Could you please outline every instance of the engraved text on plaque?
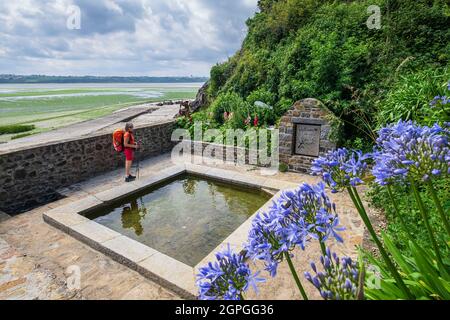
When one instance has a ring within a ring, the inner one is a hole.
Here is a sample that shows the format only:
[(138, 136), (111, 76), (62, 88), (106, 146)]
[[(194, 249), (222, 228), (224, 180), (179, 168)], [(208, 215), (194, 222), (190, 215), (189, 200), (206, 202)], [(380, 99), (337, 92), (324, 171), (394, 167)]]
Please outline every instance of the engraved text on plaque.
[(309, 156), (315, 156), (315, 157), (319, 156), (320, 137), (321, 133), (321, 125), (301, 124), (296, 124), (295, 145), (295, 151), (294, 149), (295, 154)]

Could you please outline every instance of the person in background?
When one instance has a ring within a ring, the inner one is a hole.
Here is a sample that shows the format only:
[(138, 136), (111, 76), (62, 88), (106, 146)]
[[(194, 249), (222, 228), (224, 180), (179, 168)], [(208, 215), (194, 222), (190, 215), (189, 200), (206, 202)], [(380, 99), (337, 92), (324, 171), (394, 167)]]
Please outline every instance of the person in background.
[(125, 127), (124, 140), (124, 152), (126, 160), (125, 163), (125, 171), (126, 175), (125, 182), (130, 182), (136, 179), (136, 177), (131, 175), (130, 170), (131, 172), (132, 163), (134, 159), (134, 152), (137, 148), (138, 150), (138, 145), (135, 140), (135, 138), (133, 134), (133, 128), (134, 128), (132, 123), (127, 123)]

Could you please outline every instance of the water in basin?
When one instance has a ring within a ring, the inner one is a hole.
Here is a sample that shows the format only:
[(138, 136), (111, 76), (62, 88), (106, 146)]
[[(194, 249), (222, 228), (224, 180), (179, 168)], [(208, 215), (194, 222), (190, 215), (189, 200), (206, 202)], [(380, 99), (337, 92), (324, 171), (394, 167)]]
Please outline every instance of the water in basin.
[(190, 266), (195, 266), (263, 205), (270, 199), (269, 195), (259, 190), (251, 189), (188, 175), (183, 175), (163, 184), (109, 206), (98, 209), (86, 214), (87, 217), (107, 227), (149, 246)]

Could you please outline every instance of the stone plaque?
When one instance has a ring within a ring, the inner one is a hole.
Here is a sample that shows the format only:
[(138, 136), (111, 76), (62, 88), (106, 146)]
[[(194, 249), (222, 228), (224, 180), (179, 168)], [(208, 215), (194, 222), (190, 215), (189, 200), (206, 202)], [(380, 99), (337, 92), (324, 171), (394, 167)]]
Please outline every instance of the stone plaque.
[(302, 124), (296, 124), (295, 141), (295, 148), (294, 152), (298, 155), (312, 156), (316, 157), (319, 156), (319, 147), (320, 143), (321, 127), (320, 125)]

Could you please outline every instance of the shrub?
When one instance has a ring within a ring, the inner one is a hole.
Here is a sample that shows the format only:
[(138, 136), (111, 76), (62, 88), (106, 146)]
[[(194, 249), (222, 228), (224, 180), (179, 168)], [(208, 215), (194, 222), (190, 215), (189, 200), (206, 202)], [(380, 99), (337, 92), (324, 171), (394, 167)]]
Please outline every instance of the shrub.
[(217, 64), (213, 66), (210, 72), (210, 79), (208, 91), (213, 97), (217, 96), (220, 90), (225, 84), (233, 69), (233, 63), (231, 60), (221, 64)]
[(248, 97), (246, 99), (249, 104), (253, 106), (255, 102), (260, 101), (268, 105), (272, 106), (274, 105), (276, 100), (275, 98), (275, 94), (264, 88), (260, 88), (250, 93)]
[(284, 163), (280, 163), (279, 166), (279, 171), (283, 173), (287, 172), (289, 168), (288, 169), (288, 165)]
[(245, 128), (245, 120), (252, 110), (251, 106), (246, 102), (237, 94), (233, 92), (220, 94), (211, 106), (211, 112), (212, 120), (218, 124), (225, 124), (224, 113), (227, 112), (233, 114), (230, 120), (229, 120), (234, 128)]

